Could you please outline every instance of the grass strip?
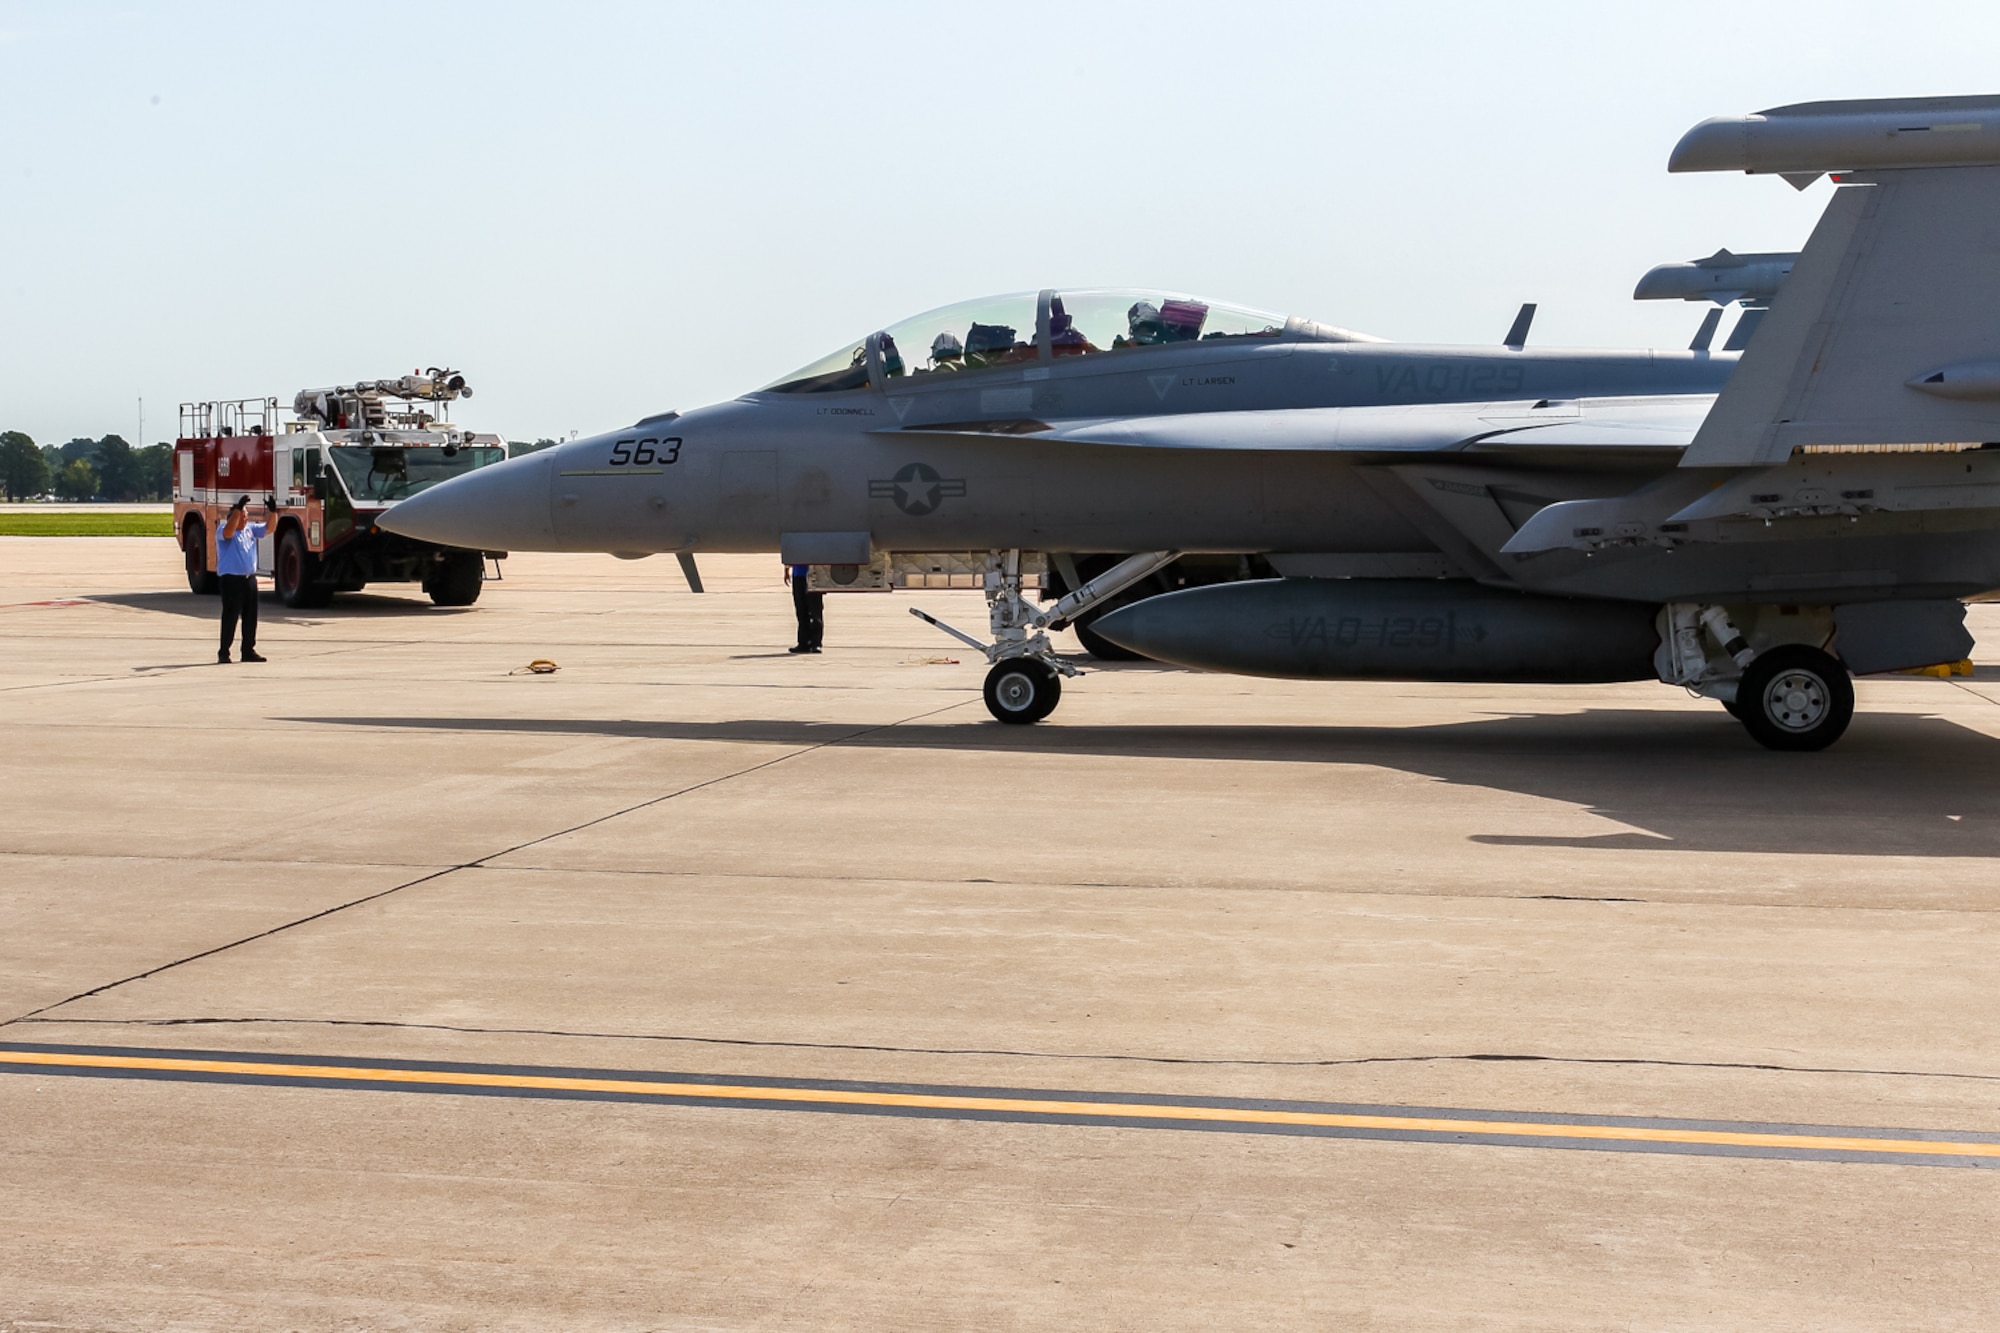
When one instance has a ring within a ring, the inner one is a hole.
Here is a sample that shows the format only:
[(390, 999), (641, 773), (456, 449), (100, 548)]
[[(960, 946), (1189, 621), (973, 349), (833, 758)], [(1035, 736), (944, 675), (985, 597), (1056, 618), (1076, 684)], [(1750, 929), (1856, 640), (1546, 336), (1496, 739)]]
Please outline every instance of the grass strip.
[(157, 512), (9, 512), (0, 509), (0, 536), (119, 536), (171, 537), (174, 533), (173, 513)]

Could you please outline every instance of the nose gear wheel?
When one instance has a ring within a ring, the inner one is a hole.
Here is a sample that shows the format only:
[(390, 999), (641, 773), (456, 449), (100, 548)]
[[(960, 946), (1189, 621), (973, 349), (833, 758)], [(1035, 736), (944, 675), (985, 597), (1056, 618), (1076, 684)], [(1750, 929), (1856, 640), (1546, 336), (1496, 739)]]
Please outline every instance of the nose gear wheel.
[(1061, 677), (1054, 668), (1035, 658), (1002, 659), (988, 670), (984, 686), (984, 699), (990, 713), (1000, 722), (1020, 725), (1031, 724), (1046, 718), (1059, 702), (1062, 688)]

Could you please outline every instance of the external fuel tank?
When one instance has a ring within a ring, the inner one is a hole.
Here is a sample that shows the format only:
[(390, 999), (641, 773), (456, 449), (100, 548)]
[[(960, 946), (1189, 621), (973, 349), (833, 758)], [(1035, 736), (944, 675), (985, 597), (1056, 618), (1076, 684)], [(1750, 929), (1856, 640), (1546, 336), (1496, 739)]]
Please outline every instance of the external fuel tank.
[(1537, 596), (1487, 588), (1469, 580), (1283, 578), (1213, 585), (1152, 597), (1105, 615), (1092, 623), (1097, 634), (1155, 660), (1201, 669), (1271, 677), (1571, 683), (1655, 679), (1656, 606), (1642, 603)]

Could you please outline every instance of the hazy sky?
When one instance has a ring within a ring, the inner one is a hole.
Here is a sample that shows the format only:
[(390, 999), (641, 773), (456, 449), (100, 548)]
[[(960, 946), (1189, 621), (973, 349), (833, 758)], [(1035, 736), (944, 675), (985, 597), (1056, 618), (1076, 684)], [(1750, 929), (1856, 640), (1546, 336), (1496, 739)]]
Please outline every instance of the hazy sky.
[(0, 424), (48, 441), (135, 430), (142, 395), (148, 441), (171, 438), (179, 400), (260, 395), (450, 363), (478, 389), (457, 419), (516, 438), (589, 431), (738, 394), (903, 315), (983, 293), (1066, 285), (1159, 285), (1417, 341), (1497, 343), (1521, 300), (1541, 302), (1536, 344), (1685, 346), (1700, 308), (1628, 299), (1647, 266), (1716, 250), (1796, 249), (1826, 201), (1825, 182), (1800, 197), (1776, 179), (1665, 174), (1667, 151), (1696, 120), (1807, 99), (1999, 92), (2000, 5), (1985, 3), (1287, 3), (1034, 3), (430, 4), (0, 3)]

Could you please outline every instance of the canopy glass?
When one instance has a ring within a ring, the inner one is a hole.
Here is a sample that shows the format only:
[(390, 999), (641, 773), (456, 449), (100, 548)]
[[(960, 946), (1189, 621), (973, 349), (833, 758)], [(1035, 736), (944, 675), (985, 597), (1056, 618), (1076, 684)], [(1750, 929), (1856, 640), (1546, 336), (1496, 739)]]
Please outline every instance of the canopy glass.
[[(884, 383), (941, 374), (958, 374), (1067, 356), (1133, 352), (1184, 343), (1281, 338), (1288, 324), (1284, 316), (1177, 294), (1143, 289), (1076, 289), (1015, 293), (958, 303), (901, 321), (875, 335), (880, 376)], [(763, 392), (812, 393), (860, 389), (871, 385), (869, 339), (860, 339), (764, 387)]]

